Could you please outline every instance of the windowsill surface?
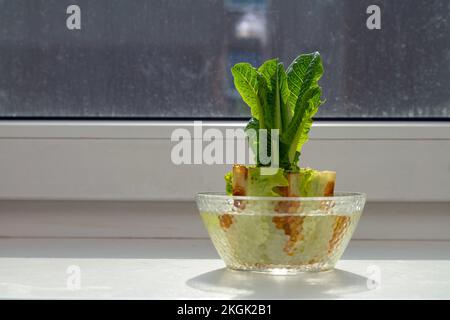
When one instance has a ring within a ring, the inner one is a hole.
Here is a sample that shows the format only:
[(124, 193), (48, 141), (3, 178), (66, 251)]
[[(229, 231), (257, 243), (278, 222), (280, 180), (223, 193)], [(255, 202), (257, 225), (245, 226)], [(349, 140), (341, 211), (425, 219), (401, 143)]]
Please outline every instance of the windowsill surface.
[[(99, 239), (1, 238), (0, 243), (0, 298), (36, 298), (40, 299), (67, 298), (84, 298), (189, 299), (299, 299), (303, 298), (336, 299), (450, 299), (450, 241), (385, 241), (353, 240), (334, 272), (304, 274), (297, 276), (271, 276), (260, 274), (227, 271), (215, 252), (210, 241), (203, 239)], [(66, 271), (70, 265), (79, 266), (81, 273), (81, 289), (72, 291), (67, 288), (68, 275)], [(379, 286), (375, 285), (367, 278), (379, 280)], [(379, 277), (375, 274), (379, 269)]]

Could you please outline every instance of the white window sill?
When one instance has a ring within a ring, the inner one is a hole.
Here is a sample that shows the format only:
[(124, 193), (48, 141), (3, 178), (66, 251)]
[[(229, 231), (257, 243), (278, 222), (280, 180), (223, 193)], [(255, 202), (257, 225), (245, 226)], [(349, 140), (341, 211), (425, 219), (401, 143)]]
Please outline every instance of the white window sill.
[[(450, 241), (352, 241), (343, 258), (337, 265), (337, 270), (325, 273), (304, 274), (287, 278), (257, 274), (226, 271), (222, 262), (217, 256), (209, 240), (205, 239), (41, 239), (0, 239), (0, 298), (55, 299), (67, 298), (106, 299), (216, 299), (307, 299), (311, 298), (326, 299), (450, 299)], [(68, 275), (65, 270), (72, 265), (80, 268), (80, 289), (72, 291), (67, 288)], [(375, 285), (370, 279), (378, 279), (373, 270), (379, 270), (379, 286)]]

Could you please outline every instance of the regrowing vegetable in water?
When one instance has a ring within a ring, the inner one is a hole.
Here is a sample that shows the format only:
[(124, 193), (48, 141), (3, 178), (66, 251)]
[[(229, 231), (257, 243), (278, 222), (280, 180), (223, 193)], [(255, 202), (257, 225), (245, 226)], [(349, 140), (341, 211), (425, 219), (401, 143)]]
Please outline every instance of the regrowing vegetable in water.
[[(247, 63), (238, 63), (231, 70), (236, 88), (243, 100), (250, 108), (252, 116), (246, 127), (247, 132), (251, 129), (258, 133), (250, 144), (256, 156), (256, 166), (235, 165), (232, 171), (226, 175), (227, 193), (235, 195), (276, 196), (333, 196), (335, 180), (335, 173), (331, 171), (318, 171), (311, 169), (300, 168), (299, 161), (303, 145), (308, 141), (308, 135), (313, 123), (313, 117), (324, 102), (321, 98), (322, 90), (318, 83), (323, 73), (323, 67), (321, 57), (318, 52), (299, 55), (286, 70), (278, 58), (266, 61), (258, 69)], [(270, 141), (270, 134), (272, 129), (278, 130), (279, 141), (278, 146), (279, 168), (273, 175), (261, 175), (261, 168), (271, 166), (270, 162), (266, 163), (259, 158), (260, 148), (267, 148), (266, 153), (270, 158), (272, 148)], [(263, 139), (259, 133), (259, 129), (267, 129), (267, 142), (263, 143)]]
[[(219, 216), (209, 205), (202, 215), (203, 220), (221, 256), (234, 268), (248, 270), (261, 270), (277, 268), (288, 269), (324, 270), (335, 263), (349, 239), (359, 217), (345, 214), (335, 214), (328, 199), (287, 199), (279, 197), (333, 197), (336, 175), (335, 171), (321, 171), (300, 167), (302, 149), (307, 140), (313, 121), (313, 117), (323, 103), (321, 96), (322, 90), (318, 83), (323, 73), (322, 61), (319, 52), (299, 55), (286, 70), (278, 59), (267, 60), (258, 69), (247, 63), (238, 63), (231, 70), (236, 88), (243, 100), (250, 108), (252, 116), (246, 127), (250, 144), (256, 157), (255, 165), (235, 164), (230, 172), (225, 175), (227, 193), (234, 196), (228, 204), (232, 204), (232, 209), (219, 209)], [(270, 154), (276, 152), (278, 156), (278, 161)], [(244, 199), (237, 196), (251, 196)], [(257, 197), (276, 197), (267, 199)]]

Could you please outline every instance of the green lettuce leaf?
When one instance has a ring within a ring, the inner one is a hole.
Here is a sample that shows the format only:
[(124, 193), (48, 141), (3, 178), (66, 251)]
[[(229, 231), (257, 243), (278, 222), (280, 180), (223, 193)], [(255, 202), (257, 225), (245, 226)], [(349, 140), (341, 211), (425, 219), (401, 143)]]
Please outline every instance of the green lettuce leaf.
[(286, 128), (291, 119), (291, 111), (288, 105), (288, 101), (290, 94), (287, 80), (287, 76), (282, 63), (280, 63), (278, 59), (272, 59), (265, 62), (258, 70), (258, 71), (264, 79), (266, 84), (265, 89), (267, 93), (266, 97), (267, 103), (270, 107), (266, 114), (269, 115), (265, 118), (272, 118), (270, 128), (279, 129), (281, 134)]
[(278, 76), (279, 76), (278, 67), (278, 59), (273, 59), (265, 62), (258, 70), (261, 76), (264, 80), (260, 84), (265, 93), (264, 100), (266, 101), (267, 109), (267, 119), (271, 118), (270, 125), (268, 121), (266, 122), (269, 128), (281, 128), (281, 113), (280, 106), (281, 102), (280, 91), (280, 86)]
[(300, 186), (299, 184), (300, 191), (299, 194), (303, 197), (307, 196), (311, 194), (311, 185), (314, 176), (315, 170), (308, 168), (301, 168), (299, 171)]
[[(259, 124), (259, 120), (256, 119), (252, 117), (245, 128), (244, 132), (245, 131), (248, 137), (249, 141), (249, 146), (251, 149), (254, 155), (254, 163), (260, 166), (261, 164), (259, 160), (259, 130), (260, 126)], [(252, 130), (251, 134), (250, 130)]]
[[(248, 167), (248, 179), (245, 191), (247, 196), (280, 196), (279, 189), (281, 187), (285, 187), (289, 185), (289, 181), (287, 177), (292, 171), (282, 169), (278, 169), (255, 167)], [(331, 171), (320, 171), (309, 168), (298, 168), (298, 182), (291, 184), (291, 188), (293, 185), (298, 186), (299, 189), (298, 196), (305, 197), (324, 196), (325, 191), (328, 183), (335, 183), (335, 172)], [(232, 195), (232, 191), (233, 171), (229, 171), (225, 176), (227, 194)], [(264, 172), (261, 170), (267, 170)]]
[(300, 196), (305, 197), (317, 197), (324, 196), (327, 189), (327, 185), (330, 183), (335, 183), (336, 176), (335, 172), (331, 171), (322, 171), (314, 170), (310, 168), (301, 168), (299, 172), (300, 186)]
[(260, 99), (260, 95), (257, 94), (260, 89), (260, 82), (257, 80), (260, 76), (255, 68), (248, 63), (238, 63), (231, 69), (234, 79), (234, 83), (237, 90), (246, 104), (251, 108), (251, 113), (254, 118), (259, 120), (261, 127), (265, 127), (264, 124), (264, 115)]
[[(249, 196), (280, 196), (277, 192), (276, 188), (282, 186), (288, 186), (288, 180), (284, 175), (284, 171), (281, 169), (273, 169), (273, 171), (269, 173), (267, 170), (272, 170), (268, 168), (252, 167), (248, 171), (247, 194)], [(261, 170), (266, 170), (263, 175)]]
[(299, 55), (287, 69), (287, 80), (290, 92), (289, 103), (290, 107), (294, 109), (299, 101), (309, 88), (316, 86), (323, 73), (322, 61), (319, 52), (315, 52), (310, 54), (305, 54)]
[(280, 130), (281, 135), (287, 128), (291, 120), (292, 116), (291, 108), (289, 106), (289, 98), (291, 94), (288, 85), (287, 76), (284, 68), (282, 63), (278, 63), (278, 73), (279, 89), (281, 97), (280, 108), (281, 120), (282, 124)]
[(232, 195), (233, 193), (232, 180), (233, 176), (233, 172), (231, 171), (224, 176), (224, 178), (226, 182), (226, 194), (228, 195)]
[(259, 73), (257, 73), (258, 88), (257, 95), (260, 105), (260, 114), (259, 118), (255, 117), (259, 120), (261, 130), (262, 129), (267, 129), (269, 130), (275, 126), (275, 110), (273, 106), (269, 100), (269, 95), (270, 93), (265, 78)]
[(316, 114), (322, 102), (320, 97), (321, 95), (321, 88), (317, 86), (316, 87), (310, 88), (297, 102), (294, 115), (285, 134), (281, 138), (282, 143), (289, 146), (287, 156), (290, 163), (294, 163), (295, 159), (298, 158), (297, 151), (299, 155), (304, 144), (308, 139), (308, 135), (313, 123), (312, 117)]
[[(248, 167), (248, 172), (246, 190), (246, 196), (281, 196), (277, 191), (278, 187), (288, 186), (288, 181), (284, 173), (284, 169), (279, 169), (256, 167)], [(226, 193), (232, 196), (233, 175), (233, 171), (229, 171), (224, 177), (226, 184)], [(266, 170), (263, 173), (262, 170)]]
[[(299, 171), (298, 162), (303, 145), (308, 139), (308, 135), (312, 125), (313, 117), (322, 103), (321, 98), (321, 89), (318, 84), (323, 72), (322, 60), (318, 51), (310, 54), (299, 55), (293, 62), (286, 71), (278, 59), (268, 60), (257, 69), (246, 63), (238, 63), (231, 69), (235, 85), (242, 98), (251, 108), (252, 118), (246, 129), (267, 129), (267, 155), (271, 157), (271, 129), (279, 129), (280, 140), (278, 153), (280, 167), (286, 170), (293, 171)], [(262, 143), (259, 133), (251, 144), (252, 149), (256, 156), (257, 166), (268, 166), (269, 164), (261, 162), (259, 158), (259, 150)]]

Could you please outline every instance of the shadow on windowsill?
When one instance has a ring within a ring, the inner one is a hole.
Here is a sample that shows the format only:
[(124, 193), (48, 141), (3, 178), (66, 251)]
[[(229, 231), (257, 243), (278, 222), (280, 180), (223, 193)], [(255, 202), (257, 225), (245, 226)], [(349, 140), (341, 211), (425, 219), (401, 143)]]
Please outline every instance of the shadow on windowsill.
[(235, 299), (304, 299), (339, 298), (345, 295), (368, 291), (367, 278), (353, 273), (337, 269), (319, 273), (303, 273), (296, 275), (276, 276), (260, 273), (234, 271), (223, 268), (205, 273), (190, 279), (186, 283), (190, 287), (207, 292), (222, 293), (226, 295), (230, 295)]

